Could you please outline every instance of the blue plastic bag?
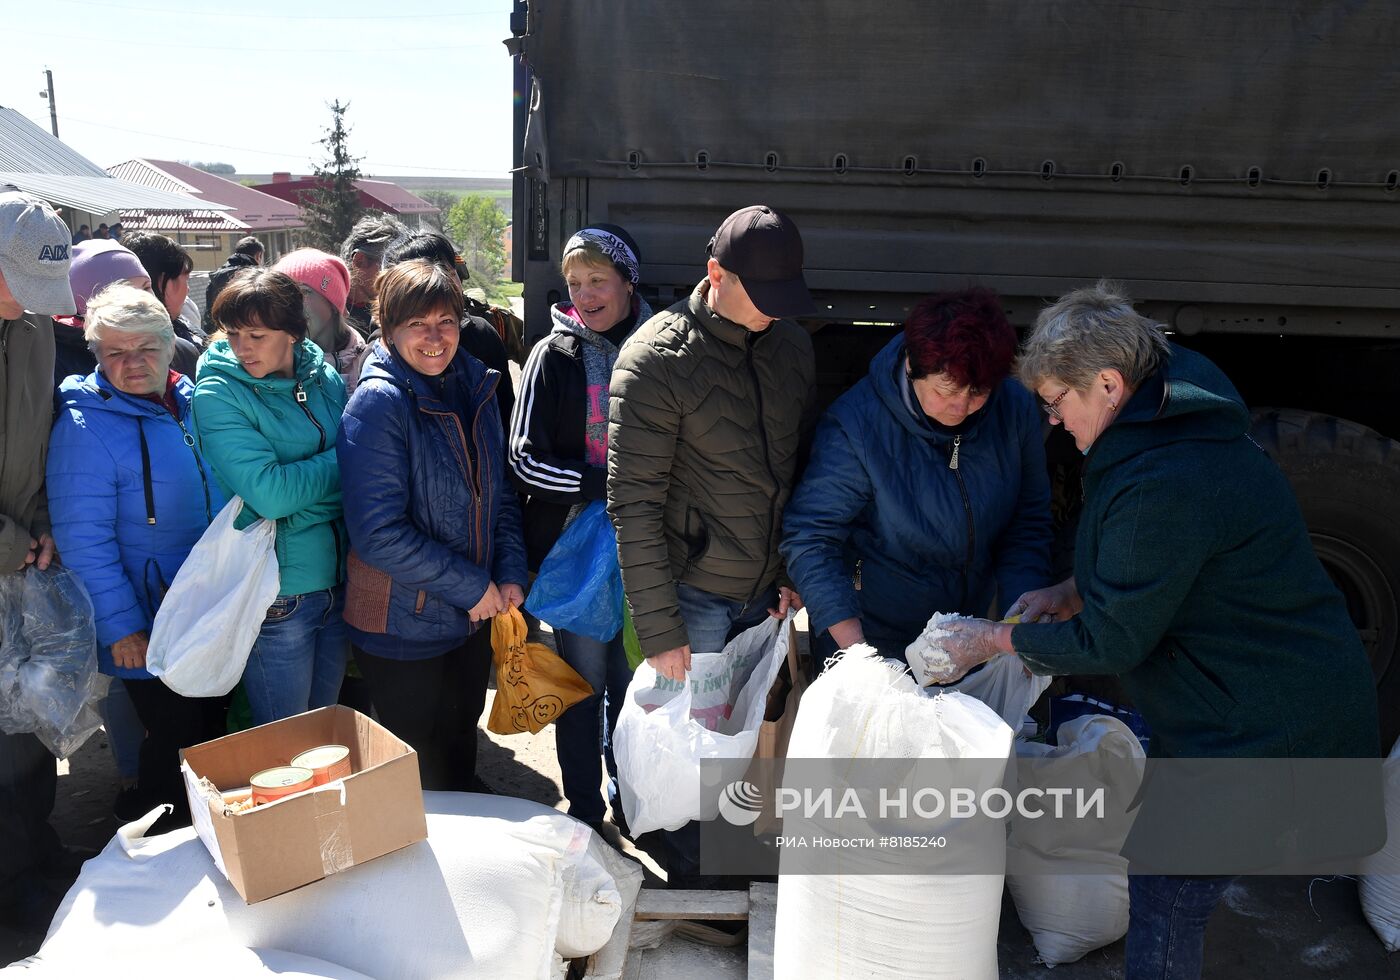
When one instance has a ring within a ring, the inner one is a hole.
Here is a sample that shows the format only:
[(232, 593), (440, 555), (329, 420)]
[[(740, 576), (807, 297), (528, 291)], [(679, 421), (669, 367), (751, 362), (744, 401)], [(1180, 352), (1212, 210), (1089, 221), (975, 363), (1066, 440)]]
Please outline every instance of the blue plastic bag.
[(603, 500), (589, 504), (564, 531), (543, 561), (526, 603), (526, 610), (555, 629), (562, 629), (604, 642), (612, 640), (623, 628), (623, 590), (617, 553), (616, 533), (607, 514)]

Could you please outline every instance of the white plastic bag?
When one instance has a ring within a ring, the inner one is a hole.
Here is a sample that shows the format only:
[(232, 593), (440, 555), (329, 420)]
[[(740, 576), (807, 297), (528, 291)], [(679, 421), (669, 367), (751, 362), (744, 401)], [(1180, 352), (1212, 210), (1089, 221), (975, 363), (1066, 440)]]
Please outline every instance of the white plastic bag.
[[(779, 874), (773, 975), (780, 977), (857, 977), (880, 980), (996, 980), (998, 930), (1003, 888), (1002, 874), (913, 874), (871, 873), (871, 868), (889, 863), (875, 851), (850, 850), (839, 855), (847, 874)], [(854, 646), (806, 690), (791, 738), (787, 759), (988, 759), (1000, 765), (967, 770), (998, 783), (1011, 751), (1013, 733), (987, 706), (956, 692), (927, 697), (900, 664), (880, 658), (870, 647)], [(919, 834), (938, 835), (941, 825), (934, 819), (920, 828)], [(780, 870), (801, 853), (784, 850)]]
[(1397, 741), (1382, 767), (1387, 828), (1387, 840), (1383, 849), (1364, 859), (1358, 885), (1359, 898), (1365, 918), (1390, 953), (1400, 950), (1400, 740)]
[[(720, 653), (692, 653), (691, 669), (684, 684), (663, 678), (646, 662), (639, 666), (629, 686), (613, 738), (623, 808), (631, 831), (638, 835), (657, 829), (674, 830), (695, 819), (715, 819), (720, 789), (744, 774), (755, 751), (769, 690), (786, 655), (791, 632), (785, 621), (770, 618), (736, 637)], [(734, 771), (726, 777), (701, 791), (701, 760), (732, 760)]]
[(225, 695), (238, 683), (271, 603), (276, 599), (279, 587), (279, 569), (275, 551), (276, 522), (260, 519), (241, 532), (233, 527), (244, 503), (235, 496), (218, 514), (183, 562), (155, 617), (147, 652), (147, 669), (177, 693), (189, 697), (208, 697)]
[[(1101, 827), (1089, 821), (1055, 825), (1013, 814), (1009, 823), (1007, 884), (1023, 926), (1031, 933), (1037, 953), (1048, 967), (1073, 962), (1092, 950), (1111, 944), (1126, 935), (1129, 920), (1128, 863), (1120, 852), (1129, 821), (1117, 825), (1122, 834), (1106, 835)], [(1145, 762), (1145, 753), (1138, 739), (1121, 720), (1104, 715), (1086, 715), (1061, 725), (1058, 747), (1032, 743), (1017, 743), (1018, 756), (1047, 760), (1030, 769), (1039, 777), (1036, 786), (1068, 785), (1106, 788), (1108, 799), (1121, 802), (1135, 798)], [(1055, 873), (1057, 869), (1097, 867), (1103, 873)], [(1040, 872), (1018, 874), (1017, 869)]]
[(1029, 710), (1050, 684), (1052, 677), (1031, 675), (1017, 656), (1001, 655), (985, 663), (982, 668), (953, 683), (939, 686), (943, 669), (951, 667), (951, 659), (943, 652), (940, 640), (946, 634), (942, 629), (943, 624), (968, 617), (953, 614), (935, 613), (920, 636), (906, 648), (906, 657), (916, 680), (928, 695), (951, 691), (956, 691), (978, 699), (998, 713), (1015, 732), (1021, 731)]

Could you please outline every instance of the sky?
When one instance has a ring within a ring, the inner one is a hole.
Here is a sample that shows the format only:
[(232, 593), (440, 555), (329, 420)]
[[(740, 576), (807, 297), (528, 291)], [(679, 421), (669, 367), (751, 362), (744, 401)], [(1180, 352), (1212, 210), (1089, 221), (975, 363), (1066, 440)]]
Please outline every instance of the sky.
[(137, 157), (227, 162), (243, 173), (307, 172), (325, 153), (317, 143), (330, 123), (329, 101), (349, 102), (350, 148), (366, 174), (507, 177), (511, 162), (512, 66), (502, 40), (508, 36), (511, 0), (337, 0), (336, 4), (288, 0), (0, 0), (0, 105), (15, 109), (49, 130), (44, 68), (53, 69), (60, 138), (102, 168)]

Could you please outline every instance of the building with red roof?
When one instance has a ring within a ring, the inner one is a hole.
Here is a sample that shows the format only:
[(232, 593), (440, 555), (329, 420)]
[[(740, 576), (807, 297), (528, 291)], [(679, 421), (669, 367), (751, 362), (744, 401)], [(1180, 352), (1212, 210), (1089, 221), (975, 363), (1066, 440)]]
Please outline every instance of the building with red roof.
[[(365, 208), (395, 215), (412, 229), (437, 228), (430, 220), (426, 225), (424, 220), (435, 218), (439, 213), (439, 209), (401, 187), (388, 181), (362, 179), (355, 181), (360, 203)], [(299, 204), (303, 203), (304, 196), (313, 192), (319, 185), (318, 177), (294, 177), (288, 172), (273, 173), (271, 182), (255, 185), (257, 191)]]
[(174, 213), (139, 210), (122, 210), (122, 220), (125, 231), (154, 231), (174, 239), (190, 252), (196, 272), (217, 269), (241, 237), (255, 236), (265, 244), (268, 264), (298, 245), (297, 235), (304, 226), (298, 204), (178, 162), (152, 159), (135, 159), (107, 168), (108, 174), (131, 182), (225, 205), (232, 210)]

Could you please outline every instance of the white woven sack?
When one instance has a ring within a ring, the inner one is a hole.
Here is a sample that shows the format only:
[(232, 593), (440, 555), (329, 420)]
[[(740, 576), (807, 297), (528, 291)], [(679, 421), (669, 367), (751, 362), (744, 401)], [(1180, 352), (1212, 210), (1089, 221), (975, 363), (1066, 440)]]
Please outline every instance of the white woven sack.
[[(1077, 836), (1074, 825), (1057, 827), (1012, 815), (1008, 840), (1008, 862), (1013, 869), (1022, 866), (1020, 860), (1050, 872), (1057, 863), (1074, 862), (1081, 868), (1087, 863), (1113, 870), (1103, 874), (1018, 874), (1008, 869), (1007, 884), (1022, 924), (1031, 934), (1039, 957), (1049, 966), (1073, 962), (1091, 951), (1113, 943), (1127, 934), (1129, 915), (1127, 860), (1120, 855), (1121, 841), (1107, 842), (1095, 824), (1085, 822)], [(1089, 766), (1112, 800), (1127, 800), (1135, 797), (1145, 753), (1138, 739), (1120, 719), (1100, 715), (1089, 715), (1064, 723), (1059, 730), (1059, 747), (1018, 742), (1018, 755), (1065, 761), (1066, 766)], [(1046, 764), (1036, 769), (1042, 789), (1056, 782), (1055, 769), (1064, 767)], [(1086, 785), (1085, 769), (1079, 768), (1079, 777), (1061, 784)]]
[[(674, 830), (693, 820), (716, 818), (719, 790), (745, 773), (756, 749), (768, 693), (787, 654), (790, 632), (785, 621), (769, 618), (736, 637), (719, 653), (692, 653), (691, 669), (684, 684), (663, 679), (646, 661), (639, 666), (629, 686), (613, 738), (623, 810), (631, 830), (635, 836), (659, 829)], [(722, 760), (732, 763), (705, 788), (701, 787), (701, 761)]]
[[(843, 853), (842, 860), (857, 873), (821, 875), (779, 875), (773, 975), (781, 977), (859, 977), (874, 980), (997, 980), (997, 935), (1004, 879), (1001, 874), (955, 874), (933, 875), (860, 873), (861, 851)], [(791, 737), (788, 759), (847, 758), (882, 759), (945, 758), (1008, 759), (1013, 731), (983, 704), (956, 692), (928, 698), (899, 663), (882, 659), (870, 648), (862, 645), (851, 649), (807, 689)]]
[(1382, 767), (1384, 779), (1384, 793), (1388, 839), (1383, 849), (1364, 859), (1358, 886), (1360, 901), (1366, 919), (1389, 953), (1400, 950), (1400, 740), (1397, 741)]
[(585, 955), (603, 945), (640, 888), (641, 870), (613, 853), (586, 824), (532, 801), (480, 794), (425, 792), (428, 839), (273, 898), (249, 906), (215, 868), (205, 847), (190, 828), (151, 838), (139, 836), (160, 811), (122, 828), (99, 856), (87, 862), (60, 907), (36, 961), (54, 977), (139, 975), (92, 971), (94, 962), (125, 962), (156, 950), (190, 945), (206, 947), (215, 958), (203, 971), (144, 976), (244, 976), (241, 970), (225, 970), (216, 952), (227, 947), (269, 949), (318, 958), (381, 980), (450, 980), (456, 978), (551, 980), (560, 952)]
[(147, 669), (176, 693), (189, 697), (223, 696), (237, 684), (270, 606), (279, 593), (279, 569), (275, 551), (276, 522), (259, 519), (241, 532), (233, 527), (244, 502), (236, 496), (218, 514), (186, 558), (157, 611), (147, 650)]

